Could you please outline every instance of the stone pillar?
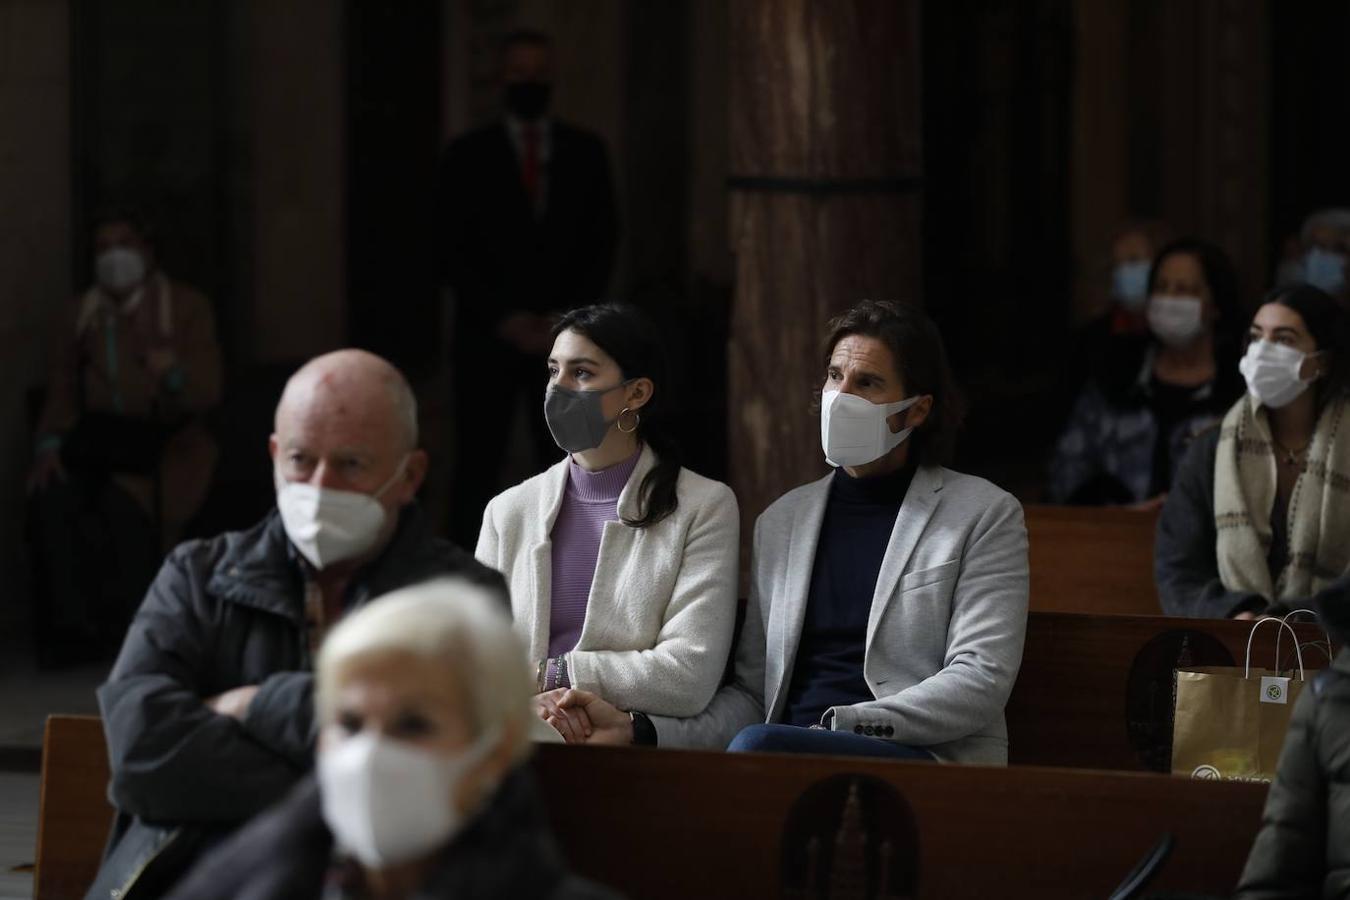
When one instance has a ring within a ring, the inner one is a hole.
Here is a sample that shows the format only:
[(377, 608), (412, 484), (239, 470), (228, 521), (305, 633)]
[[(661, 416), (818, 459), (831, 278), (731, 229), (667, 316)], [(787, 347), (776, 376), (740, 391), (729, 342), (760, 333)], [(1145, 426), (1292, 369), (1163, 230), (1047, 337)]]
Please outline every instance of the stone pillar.
[(731, 480), (742, 508), (744, 549), (749, 547), (752, 522), (766, 506), (790, 488), (827, 471), (819, 441), (817, 399), (825, 368), (820, 343), (826, 321), (863, 297), (920, 302), (921, 129), (919, 3), (915, 0), (847, 0), (826, 4), (802, 0), (735, 0), (731, 5), (731, 124), (730, 231), (737, 276), (729, 350), (729, 431)]
[(240, 60), (242, 113), (247, 124), (251, 236), (245, 249), (249, 274), (248, 358), (256, 363), (303, 358), (342, 346), (347, 342), (345, 182), (346, 162), (342, 5), (315, 0), (251, 0), (243, 6)]
[(23, 595), (28, 579), (23, 537), (24, 480), (32, 459), (27, 389), (44, 383), (52, 334), (72, 301), (70, 121), (71, 117), (70, 10), (65, 0), (46, 2), (0, 2), (0, 120), (5, 123), (0, 132), (0, 207), (7, 213), (0, 221), (0, 338), (6, 351), (0, 358), (0, 418), (4, 437), (0, 444), (0, 496), (9, 514), (0, 520), (0, 569), (8, 588), (6, 602), (0, 606), (0, 630), (22, 644), (29, 632), (19, 622), (27, 608)]

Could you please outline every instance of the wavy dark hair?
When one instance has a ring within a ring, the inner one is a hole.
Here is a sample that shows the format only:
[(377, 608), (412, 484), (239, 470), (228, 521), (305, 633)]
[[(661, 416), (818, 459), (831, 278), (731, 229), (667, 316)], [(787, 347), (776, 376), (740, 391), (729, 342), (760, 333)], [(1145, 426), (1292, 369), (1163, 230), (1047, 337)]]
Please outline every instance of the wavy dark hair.
[(1276, 303), (1285, 306), (1299, 314), (1316, 344), (1319, 352), (1328, 351), (1331, 357), (1330, 369), (1325, 376), (1313, 384), (1319, 414), (1334, 396), (1350, 391), (1350, 313), (1334, 298), (1319, 288), (1309, 284), (1298, 283), (1274, 289), (1263, 298), (1262, 305)]
[(615, 360), (625, 381), (642, 377), (649, 378), (657, 388), (648, 403), (642, 408), (636, 433), (639, 440), (651, 448), (656, 457), (656, 464), (645, 477), (639, 489), (640, 518), (634, 520), (624, 520), (625, 524), (639, 528), (651, 526), (671, 515), (678, 507), (677, 484), (682, 464), (682, 455), (677, 443), (664, 427), (662, 411), (670, 406), (668, 399), (663, 402), (663, 392), (670, 387), (667, 358), (660, 332), (652, 321), (635, 306), (617, 303), (602, 303), (575, 309), (562, 316), (551, 331), (555, 338), (564, 331), (572, 331), (587, 338)]
[(826, 367), (837, 344), (846, 336), (857, 335), (874, 338), (883, 342), (889, 349), (905, 389), (910, 396), (927, 394), (933, 396), (933, 408), (924, 423), (915, 430), (911, 438), (918, 460), (925, 465), (945, 465), (951, 460), (955, 450), (956, 439), (965, 416), (965, 403), (955, 381), (941, 335), (933, 321), (916, 306), (888, 301), (864, 300), (829, 322), (824, 347), (824, 360)]

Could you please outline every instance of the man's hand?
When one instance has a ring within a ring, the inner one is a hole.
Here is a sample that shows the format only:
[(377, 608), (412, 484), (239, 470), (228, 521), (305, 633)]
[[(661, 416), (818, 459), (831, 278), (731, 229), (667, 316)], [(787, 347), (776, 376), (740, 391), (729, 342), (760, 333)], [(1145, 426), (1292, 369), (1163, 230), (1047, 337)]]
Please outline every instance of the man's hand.
[(228, 716), (240, 721), (244, 719), (251, 703), (260, 688), (255, 685), (245, 685), (205, 699), (205, 704), (215, 712), (220, 715)]
[(585, 743), (592, 736), (593, 728), (591, 720), (584, 709), (563, 709), (558, 701), (568, 692), (566, 687), (534, 695), (534, 707), (537, 715), (550, 725), (562, 735), (566, 743), (573, 744)]
[(1232, 619), (1247, 621), (1256, 620), (1258, 617), (1258, 613), (1248, 610), (1239, 612), (1234, 615)]
[(584, 711), (593, 727), (588, 743), (604, 745), (627, 746), (633, 743), (633, 729), (631, 716), (594, 694), (583, 690), (572, 688), (565, 691), (556, 704), (565, 711)]
[(59, 449), (49, 449), (39, 453), (30, 471), (27, 481), (27, 493), (32, 494), (45, 488), (54, 481), (64, 482), (68, 477), (61, 460)]

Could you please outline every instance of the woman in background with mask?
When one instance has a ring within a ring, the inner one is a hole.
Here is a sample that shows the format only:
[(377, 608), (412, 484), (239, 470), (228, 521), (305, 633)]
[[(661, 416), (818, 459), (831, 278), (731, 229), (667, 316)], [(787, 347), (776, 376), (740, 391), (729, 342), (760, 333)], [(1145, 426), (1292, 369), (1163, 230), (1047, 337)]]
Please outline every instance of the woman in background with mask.
[(522, 765), (528, 755), (530, 678), (523, 648), (496, 598), (461, 581), (434, 581), (386, 595), (344, 618), (324, 643), (316, 669), (316, 711), (320, 730), (316, 776), (305, 780), (278, 806), (257, 818), (191, 871), (171, 896), (199, 900), (248, 897), (252, 900), (455, 898), (593, 898), (599, 900), (611, 894), (570, 875), (546, 827), (534, 784)]
[(218, 402), (221, 390), (221, 363), (211, 303), (197, 289), (165, 275), (158, 265), (151, 230), (136, 212), (114, 208), (96, 214), (92, 231), (94, 283), (57, 319), (44, 406), (37, 427), (34, 462), (28, 478), (40, 602), (36, 604), (39, 650), (55, 662), (77, 658), (86, 650), (97, 651), (99, 642), (114, 647), (166, 550), (205, 500), (218, 452), (201, 416)]
[[(748, 609), (735, 663), (735, 680), (720, 691), (704, 714), (692, 719), (652, 718), (660, 746), (727, 748), (733, 751), (796, 752), (1006, 765), (1008, 746), (1003, 710), (1020, 666), (1028, 605), (1028, 547), (1021, 506), (1012, 496), (985, 480), (945, 469), (963, 413), (938, 330), (922, 312), (909, 305), (865, 300), (830, 323), (824, 349), (820, 428), (823, 456), (836, 471), (777, 499), (756, 521)], [(562, 698), (563, 707), (584, 709), (601, 736), (622, 720), (600, 699), (575, 690)]]
[(1155, 553), (1155, 572), (1163, 610), (1174, 615), (1247, 618), (1305, 605), (1304, 601), (1350, 569), (1350, 344), (1346, 311), (1330, 295), (1310, 285), (1296, 285), (1272, 291), (1251, 321), (1248, 346), (1239, 368), (1249, 390), (1224, 416), (1222, 426), (1198, 438), (1181, 468), (1159, 524)]
[(536, 712), (570, 742), (586, 741), (592, 726), (584, 713), (559, 709), (555, 699), (570, 687), (584, 688), (626, 712), (631, 742), (651, 743), (650, 715), (685, 717), (700, 713), (716, 691), (727, 661), (735, 618), (738, 582), (739, 512), (731, 489), (681, 467), (678, 448), (662, 428), (659, 405), (668, 386), (664, 349), (655, 326), (633, 307), (605, 304), (570, 311), (554, 326), (543, 412), (554, 441), (568, 456), (548, 470), (495, 497), (485, 511), (475, 556), (507, 577), (517, 631), (526, 640), (536, 669)]
[(1215, 246), (1195, 239), (1184, 239), (1165, 246), (1154, 261), (1149, 277), (1145, 313), (1151, 338), (1136, 368), (1100, 373), (1078, 396), (1071, 419), (1058, 441), (1050, 467), (1048, 492), (1051, 502), (1082, 504), (1136, 504), (1146, 508), (1158, 508), (1193, 437), (1217, 421), (1241, 390), (1234, 365), (1237, 350), (1234, 332), (1241, 320), (1236, 273), (1226, 255)]

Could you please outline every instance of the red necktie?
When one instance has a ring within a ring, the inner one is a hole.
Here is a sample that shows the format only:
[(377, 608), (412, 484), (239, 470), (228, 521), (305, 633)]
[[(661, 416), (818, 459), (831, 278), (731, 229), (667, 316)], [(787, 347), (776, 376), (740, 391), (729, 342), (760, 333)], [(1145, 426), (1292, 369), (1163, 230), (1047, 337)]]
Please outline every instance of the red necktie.
[(528, 124), (522, 127), (523, 156), (522, 163), (522, 183), (532, 206), (537, 206), (539, 186), (539, 138), (538, 125)]

